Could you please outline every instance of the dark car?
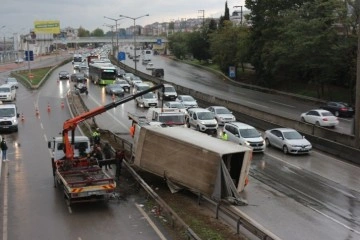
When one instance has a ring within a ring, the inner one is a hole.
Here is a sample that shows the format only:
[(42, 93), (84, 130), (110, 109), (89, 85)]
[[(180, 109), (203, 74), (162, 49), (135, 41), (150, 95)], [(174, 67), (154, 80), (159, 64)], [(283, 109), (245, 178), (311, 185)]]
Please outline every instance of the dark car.
[(153, 77), (162, 78), (164, 77), (164, 69), (160, 68), (156, 68), (152, 69), (152, 75)]
[(65, 79), (69, 79), (70, 75), (67, 71), (60, 71), (59, 74), (59, 79), (61, 80)]
[(86, 83), (87, 80), (84, 73), (75, 73), (71, 75), (71, 80), (72, 82), (81, 83)]
[(319, 107), (322, 109), (324, 109), (331, 112), (332, 113), (337, 117), (341, 116), (346, 117), (352, 117), (354, 114), (354, 109), (346, 103), (342, 102), (327, 102), (326, 105)]
[(123, 97), (125, 95), (125, 91), (124, 90), (120, 84), (108, 84), (110, 85), (106, 85), (105, 90), (106, 94), (115, 95), (120, 96), (118, 97)]

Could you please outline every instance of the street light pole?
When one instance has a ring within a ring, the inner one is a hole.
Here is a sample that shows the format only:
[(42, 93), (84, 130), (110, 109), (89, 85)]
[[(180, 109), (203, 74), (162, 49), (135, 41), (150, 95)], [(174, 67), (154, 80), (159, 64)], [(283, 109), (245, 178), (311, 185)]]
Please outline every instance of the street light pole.
[(133, 35), (134, 49), (134, 58), (135, 68), (135, 72), (137, 72), (137, 60), (138, 60), (136, 56), (136, 30), (135, 32), (136, 24), (136, 20), (143, 17), (148, 16), (150, 15), (148, 14), (144, 15), (143, 15), (135, 18), (123, 15), (119, 15), (119, 17), (121, 17), (131, 19), (133, 20), (134, 27), (133, 31)]
[[(121, 20), (125, 18), (122, 18), (116, 19), (104, 16), (104, 18), (115, 21), (115, 25), (116, 31), (115, 29), (116, 35), (116, 54), (119, 50), (119, 43), (118, 34), (119, 36), (118, 29), (118, 23), (117, 25), (118, 20)], [(117, 56), (115, 56), (114, 51), (114, 47), (113, 50), (113, 56), (117, 58)]]

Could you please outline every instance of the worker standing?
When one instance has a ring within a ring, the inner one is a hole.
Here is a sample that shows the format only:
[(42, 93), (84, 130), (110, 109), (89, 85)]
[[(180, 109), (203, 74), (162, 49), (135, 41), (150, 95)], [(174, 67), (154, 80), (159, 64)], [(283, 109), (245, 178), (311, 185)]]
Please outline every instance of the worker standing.
[(228, 136), (226, 132), (223, 132), (222, 136), (222, 140), (227, 141), (228, 140)]
[[(103, 148), (103, 153), (106, 160), (111, 159), (111, 147), (108, 142), (106, 142)], [(105, 166), (105, 170), (112, 169), (111, 164), (106, 164)]]
[(130, 128), (130, 136), (133, 137), (134, 137), (135, 131), (135, 124), (132, 124)]
[(7, 158), (7, 150), (8, 148), (4, 137), (3, 136), (1, 143), (0, 142), (0, 146), (2, 153), (2, 160), (5, 161), (3, 162), (8, 161)]
[(116, 164), (116, 173), (115, 175), (118, 180), (119, 180), (120, 174), (121, 176), (122, 162), (123, 160), (125, 155), (124, 151), (120, 150), (117, 150), (115, 158)]
[(92, 134), (93, 143), (96, 144), (100, 144), (100, 135), (99, 128), (96, 128), (96, 129)]

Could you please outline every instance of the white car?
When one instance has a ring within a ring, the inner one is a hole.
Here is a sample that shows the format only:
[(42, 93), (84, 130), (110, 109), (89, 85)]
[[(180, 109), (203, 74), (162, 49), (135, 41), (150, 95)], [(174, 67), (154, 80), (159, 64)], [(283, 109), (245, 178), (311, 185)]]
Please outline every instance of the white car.
[(5, 81), (6, 84), (13, 85), (16, 87), (14, 88), (18, 88), (19, 84), (16, 78), (10, 77), (8, 77)]
[(302, 122), (306, 122), (311, 124), (315, 124), (316, 126), (327, 127), (334, 127), (339, 124), (338, 118), (335, 116), (329, 111), (321, 109), (315, 109), (301, 114), (301, 120)]
[(225, 123), (223, 131), (227, 134), (228, 140), (244, 146), (247, 146), (253, 149), (253, 152), (264, 152), (266, 147), (265, 146), (265, 142), (259, 131), (257, 130), (253, 127), (247, 124), (239, 122), (228, 122), (230, 123)]
[(266, 146), (268, 147), (272, 146), (281, 149), (286, 154), (290, 153), (293, 154), (305, 154), (309, 153), (312, 149), (312, 147), (311, 143), (307, 140), (301, 134), (295, 130), (290, 128), (274, 128), (276, 129), (272, 129), (265, 131), (265, 136), (264, 134)]
[(148, 70), (150, 70), (154, 69), (154, 64), (152, 63), (148, 63), (146, 66), (147, 71)]
[(194, 107), (198, 107), (197, 101), (191, 96), (189, 95), (178, 95), (176, 101), (180, 102), (187, 108)]
[(123, 77), (130, 85), (131, 78), (135, 75), (132, 73), (125, 73), (123, 76)]
[(209, 111), (213, 112), (217, 121), (219, 125), (223, 125), (228, 122), (233, 122), (237, 120), (230, 110), (225, 107), (221, 106), (211, 106), (207, 108)]
[(18, 64), (19, 63), (23, 63), (24, 61), (24, 59), (22, 58), (17, 58), (17, 60), (16, 58), (14, 62)]

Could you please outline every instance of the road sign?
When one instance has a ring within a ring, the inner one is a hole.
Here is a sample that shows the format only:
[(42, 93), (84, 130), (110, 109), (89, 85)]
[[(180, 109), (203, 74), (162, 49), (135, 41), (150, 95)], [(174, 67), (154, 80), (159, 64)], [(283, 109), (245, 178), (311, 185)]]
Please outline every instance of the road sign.
[(235, 78), (236, 77), (236, 73), (235, 68), (234, 66), (230, 66), (229, 69), (229, 77), (231, 78)]
[(162, 39), (157, 39), (157, 44), (160, 45), (162, 44)]
[(118, 52), (118, 61), (125, 60), (126, 58), (126, 56), (125, 52)]
[(34, 61), (34, 56), (33, 51), (25, 51), (25, 61)]

